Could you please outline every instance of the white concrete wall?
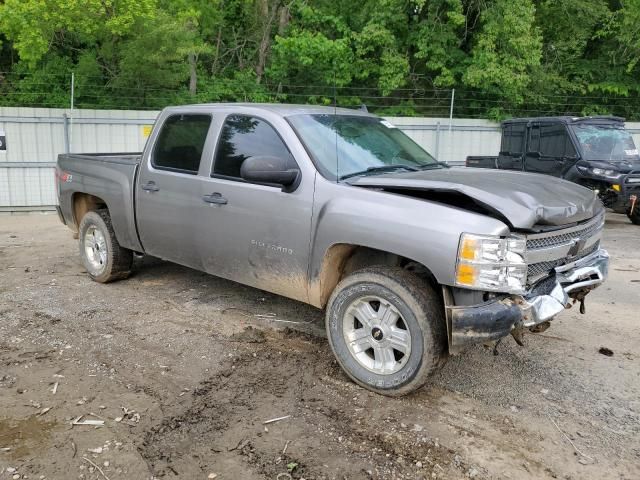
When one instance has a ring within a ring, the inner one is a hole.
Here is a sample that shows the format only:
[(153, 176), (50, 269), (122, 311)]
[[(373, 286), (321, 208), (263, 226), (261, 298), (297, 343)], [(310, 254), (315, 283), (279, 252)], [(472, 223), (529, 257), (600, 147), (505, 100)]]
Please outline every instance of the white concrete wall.
[[(67, 148), (72, 152), (96, 153), (131, 152), (142, 151), (146, 140), (144, 133), (145, 126), (152, 125), (159, 111), (75, 110), (72, 119), (70, 110), (59, 109), (0, 107), (0, 130), (6, 133), (7, 152), (0, 152), (0, 211), (51, 209), (56, 202), (54, 178), (54, 165), (58, 154), (66, 152)], [(498, 123), (480, 119), (453, 119), (450, 126), (448, 118), (400, 117), (386, 117), (389, 121), (400, 128), (439, 160), (452, 164), (463, 164), (468, 155), (497, 155), (500, 144), (500, 132)], [(627, 127), (634, 134), (636, 145), (640, 145), (640, 123), (627, 123)]]
[(42, 207), (50, 207), (56, 204), (54, 184), (54, 165), (58, 154), (70, 151), (90, 153), (128, 151), (142, 151), (146, 139), (143, 133), (143, 126), (152, 124), (158, 112), (135, 111), (87, 110), (73, 110), (57, 109), (0, 107), (0, 131), (5, 131), (7, 147), (6, 152), (0, 151), (0, 210), (38, 209)]
[(468, 155), (497, 155), (500, 144), (500, 129), (498, 123), (480, 119), (453, 119), (450, 126), (449, 118), (399, 117), (387, 117), (388, 121), (397, 126), (440, 161), (452, 164), (463, 164)]

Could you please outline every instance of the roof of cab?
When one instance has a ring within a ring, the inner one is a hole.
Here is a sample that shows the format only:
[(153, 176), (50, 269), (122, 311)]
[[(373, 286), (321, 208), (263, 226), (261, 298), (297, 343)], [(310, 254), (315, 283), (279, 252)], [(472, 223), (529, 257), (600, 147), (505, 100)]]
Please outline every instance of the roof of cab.
[(248, 103), (210, 103), (208, 104), (197, 104), (171, 107), (167, 107), (166, 110), (184, 111), (186, 109), (218, 110), (249, 109), (257, 111), (268, 111), (284, 117), (293, 115), (304, 114), (350, 115), (361, 116), (373, 116), (365, 110), (352, 109), (329, 106), (301, 105), (293, 104)]
[(623, 123), (626, 118), (615, 116), (604, 115), (600, 116), (592, 116), (576, 117), (566, 116), (544, 117), (518, 118), (509, 119), (502, 122), (503, 125), (521, 123), (561, 123), (565, 124), (586, 123), (600, 124), (613, 123)]

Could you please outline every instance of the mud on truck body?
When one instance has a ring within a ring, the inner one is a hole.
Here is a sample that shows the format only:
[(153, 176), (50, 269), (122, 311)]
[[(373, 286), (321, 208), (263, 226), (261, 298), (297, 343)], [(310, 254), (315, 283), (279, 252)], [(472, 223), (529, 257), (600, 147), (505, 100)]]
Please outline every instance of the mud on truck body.
[(543, 328), (574, 301), (583, 302), (588, 292), (602, 283), (607, 275), (608, 255), (600, 246), (605, 210), (592, 191), (561, 179), (511, 172), (493, 172), (480, 169), (452, 168), (440, 163), (390, 123), (363, 111), (291, 105), (215, 104), (165, 108), (160, 115), (142, 154), (64, 154), (58, 158), (57, 172), (60, 219), (79, 235), (79, 253), (90, 278), (101, 283), (129, 277), (135, 253), (148, 254), (325, 309), (326, 332), (335, 356), (349, 377), (366, 388), (385, 395), (402, 395), (421, 387), (450, 354), (455, 354), (467, 346)]

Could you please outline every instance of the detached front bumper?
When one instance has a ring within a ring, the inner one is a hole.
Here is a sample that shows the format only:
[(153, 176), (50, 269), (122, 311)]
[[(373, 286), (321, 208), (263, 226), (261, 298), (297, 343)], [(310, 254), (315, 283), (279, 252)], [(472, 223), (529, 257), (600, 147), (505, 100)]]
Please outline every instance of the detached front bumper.
[(538, 282), (530, 291), (523, 295), (505, 295), (477, 305), (456, 306), (452, 304), (451, 296), (445, 293), (445, 301), (450, 353), (457, 353), (467, 345), (499, 339), (508, 335), (515, 329), (529, 328), (551, 319), (565, 309), (570, 307), (572, 300), (582, 301), (589, 292), (604, 282), (608, 274), (609, 256), (606, 250), (600, 249), (591, 254), (567, 265), (556, 267), (550, 276)]

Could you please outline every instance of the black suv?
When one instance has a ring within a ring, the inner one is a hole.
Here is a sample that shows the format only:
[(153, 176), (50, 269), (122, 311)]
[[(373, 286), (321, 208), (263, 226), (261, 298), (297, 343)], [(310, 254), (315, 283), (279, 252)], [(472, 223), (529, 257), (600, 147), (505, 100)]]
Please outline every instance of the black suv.
[(560, 177), (597, 191), (605, 206), (619, 213), (627, 214), (634, 224), (640, 225), (640, 156), (630, 132), (624, 129), (624, 118), (609, 116), (575, 117), (562, 116), (512, 119), (502, 122), (502, 140), (499, 157), (467, 157), (466, 166), (471, 167), (507, 169), (541, 173)]

